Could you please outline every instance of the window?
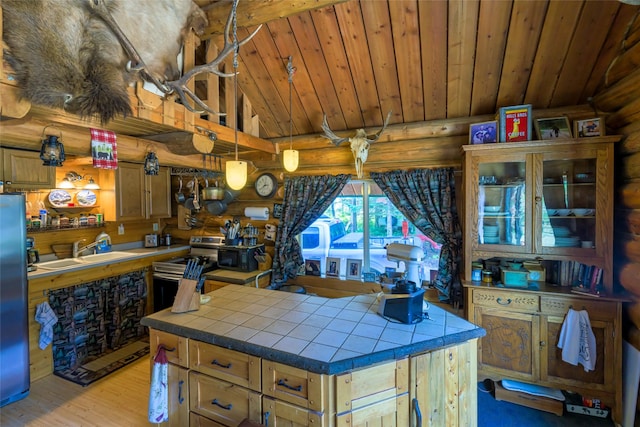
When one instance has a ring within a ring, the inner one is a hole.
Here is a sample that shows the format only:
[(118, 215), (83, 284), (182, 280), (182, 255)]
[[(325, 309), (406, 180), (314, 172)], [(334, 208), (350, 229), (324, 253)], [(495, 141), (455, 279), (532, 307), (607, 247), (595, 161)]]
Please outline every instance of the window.
[(389, 269), (404, 273), (406, 266), (404, 262), (396, 263), (387, 259), (386, 246), (391, 243), (397, 243), (418, 246), (423, 250), (424, 256), (418, 268), (420, 280), (430, 280), (437, 270), (441, 246), (423, 234), (404, 217), (382, 192), (380, 188), (373, 181), (350, 181), (325, 213), (299, 235), (303, 257), (307, 260), (320, 260), (322, 276), (326, 273), (326, 262), (328, 257), (339, 259), (339, 277), (345, 278), (347, 274), (347, 260), (362, 260), (362, 272), (386, 273)]

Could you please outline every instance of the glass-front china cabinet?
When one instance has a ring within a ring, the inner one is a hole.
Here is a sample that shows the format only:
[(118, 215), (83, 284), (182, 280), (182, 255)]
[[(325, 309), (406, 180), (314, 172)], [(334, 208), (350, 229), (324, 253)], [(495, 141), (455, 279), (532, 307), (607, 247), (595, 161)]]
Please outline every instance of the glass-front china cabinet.
[(571, 260), (600, 267), (603, 271), (602, 283), (607, 292), (612, 292), (613, 157), (614, 143), (619, 136), (590, 138), (468, 145), (464, 146), (464, 186), (465, 201), (464, 210), (465, 280), (471, 280), (473, 262), (494, 257), (540, 260)]

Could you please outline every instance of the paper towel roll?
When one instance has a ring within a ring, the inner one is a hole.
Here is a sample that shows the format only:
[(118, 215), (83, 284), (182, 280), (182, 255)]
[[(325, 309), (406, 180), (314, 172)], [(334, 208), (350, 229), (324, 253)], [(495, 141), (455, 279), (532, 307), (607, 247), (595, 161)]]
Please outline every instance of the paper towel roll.
[(253, 220), (269, 220), (269, 209), (266, 207), (246, 207), (243, 214)]

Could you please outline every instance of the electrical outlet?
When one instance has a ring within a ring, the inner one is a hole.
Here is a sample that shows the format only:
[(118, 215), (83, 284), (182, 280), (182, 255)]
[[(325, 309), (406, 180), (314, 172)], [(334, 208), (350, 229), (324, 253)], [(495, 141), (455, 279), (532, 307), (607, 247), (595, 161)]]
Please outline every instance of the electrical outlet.
[(153, 231), (158, 231), (159, 229), (159, 224), (157, 223), (153, 223)]
[(125, 233), (124, 228), (124, 224), (120, 224), (118, 227), (118, 234), (120, 235), (124, 235)]

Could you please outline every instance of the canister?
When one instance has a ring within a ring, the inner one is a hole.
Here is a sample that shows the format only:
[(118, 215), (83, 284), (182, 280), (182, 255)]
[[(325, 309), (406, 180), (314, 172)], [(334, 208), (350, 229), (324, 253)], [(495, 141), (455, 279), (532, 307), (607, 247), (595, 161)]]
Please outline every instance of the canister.
[(480, 267), (472, 266), (472, 273), (471, 278), (472, 276), (472, 281), (481, 281), (482, 277), (482, 270)]
[(490, 270), (483, 270), (482, 273), (482, 282), (488, 283), (492, 283), (493, 282), (492, 273)]

